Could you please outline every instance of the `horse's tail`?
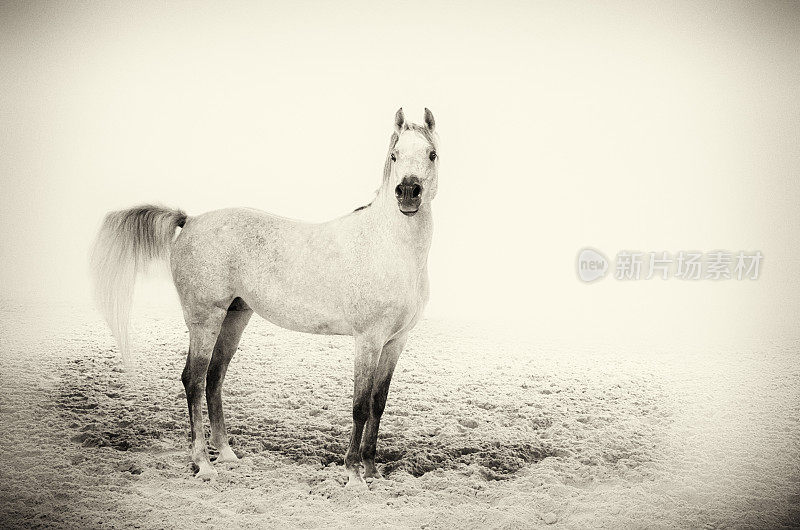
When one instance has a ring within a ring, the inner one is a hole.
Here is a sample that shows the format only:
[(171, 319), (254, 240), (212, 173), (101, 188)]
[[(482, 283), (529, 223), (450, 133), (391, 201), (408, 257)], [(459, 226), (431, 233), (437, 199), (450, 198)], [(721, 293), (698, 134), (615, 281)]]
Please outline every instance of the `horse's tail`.
[(91, 254), (91, 265), (96, 301), (118, 344), (125, 365), (130, 367), (130, 352), (128, 338), (129, 317), (137, 275), (151, 261), (168, 259), (176, 228), (184, 226), (188, 216), (182, 211), (158, 206), (145, 205), (123, 210), (107, 213), (100, 229)]

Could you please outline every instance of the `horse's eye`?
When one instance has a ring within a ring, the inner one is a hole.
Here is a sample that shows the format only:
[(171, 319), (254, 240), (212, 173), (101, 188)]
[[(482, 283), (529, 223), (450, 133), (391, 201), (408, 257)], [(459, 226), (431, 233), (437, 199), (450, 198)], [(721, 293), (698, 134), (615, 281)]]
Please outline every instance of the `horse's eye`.
[(429, 156), (429, 158), (432, 162), (433, 161), (437, 158), (437, 155), (435, 151), (432, 151)]
[(394, 162), (396, 161), (396, 157), (394, 153), (393, 152), (390, 156), (392, 161)]

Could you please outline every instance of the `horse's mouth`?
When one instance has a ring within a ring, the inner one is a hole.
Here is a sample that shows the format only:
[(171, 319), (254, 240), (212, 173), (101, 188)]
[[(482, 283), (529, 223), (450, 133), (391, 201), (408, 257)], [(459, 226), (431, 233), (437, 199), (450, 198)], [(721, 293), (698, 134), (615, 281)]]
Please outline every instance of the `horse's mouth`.
[(411, 198), (407, 200), (398, 200), (398, 207), (401, 213), (406, 216), (413, 216), (418, 212), (421, 205), (421, 200), (418, 196), (417, 198)]

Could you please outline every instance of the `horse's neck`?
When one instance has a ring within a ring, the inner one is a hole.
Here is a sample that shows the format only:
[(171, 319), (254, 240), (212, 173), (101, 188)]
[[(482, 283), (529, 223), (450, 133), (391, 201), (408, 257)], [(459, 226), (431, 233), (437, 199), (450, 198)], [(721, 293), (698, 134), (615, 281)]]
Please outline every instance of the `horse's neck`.
[(423, 203), (415, 216), (407, 217), (400, 212), (395, 197), (384, 189), (381, 189), (370, 208), (369, 222), (374, 223), (377, 230), (387, 236), (386, 241), (399, 247), (406, 251), (412, 251), (420, 265), (424, 266), (427, 262), (427, 257), (432, 238), (433, 222), (430, 203)]

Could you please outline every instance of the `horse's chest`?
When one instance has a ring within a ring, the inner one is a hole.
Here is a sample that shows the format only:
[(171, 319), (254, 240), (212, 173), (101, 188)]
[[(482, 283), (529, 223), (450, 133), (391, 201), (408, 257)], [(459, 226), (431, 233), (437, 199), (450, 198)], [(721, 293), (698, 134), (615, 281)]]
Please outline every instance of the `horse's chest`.
[(349, 299), (350, 315), (354, 318), (356, 327), (384, 324), (391, 328), (404, 329), (415, 323), (428, 298), (427, 274), (425, 269), (415, 264), (395, 263), (386, 264), (384, 268), (373, 269), (367, 274), (359, 275), (344, 295)]

